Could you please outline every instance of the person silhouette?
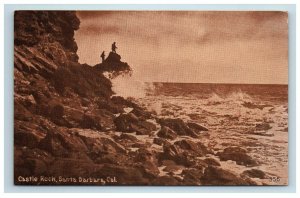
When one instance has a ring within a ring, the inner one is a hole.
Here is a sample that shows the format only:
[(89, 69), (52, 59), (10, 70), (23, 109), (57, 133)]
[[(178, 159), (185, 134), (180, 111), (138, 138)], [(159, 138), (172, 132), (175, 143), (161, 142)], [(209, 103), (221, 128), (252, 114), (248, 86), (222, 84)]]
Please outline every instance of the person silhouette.
[(104, 62), (105, 58), (105, 51), (103, 51), (100, 57), (102, 58), (102, 62)]
[(117, 50), (116, 43), (115, 41), (112, 45), (112, 52), (116, 53), (116, 48)]

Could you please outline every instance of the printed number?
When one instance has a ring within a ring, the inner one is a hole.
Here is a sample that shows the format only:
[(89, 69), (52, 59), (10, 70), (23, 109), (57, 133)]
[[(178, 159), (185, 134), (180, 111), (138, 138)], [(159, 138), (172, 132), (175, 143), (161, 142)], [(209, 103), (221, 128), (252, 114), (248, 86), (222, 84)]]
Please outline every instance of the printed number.
[(280, 178), (275, 176), (271, 176), (273, 177), (270, 177), (269, 181), (270, 179), (270, 182), (276, 183), (280, 182)]

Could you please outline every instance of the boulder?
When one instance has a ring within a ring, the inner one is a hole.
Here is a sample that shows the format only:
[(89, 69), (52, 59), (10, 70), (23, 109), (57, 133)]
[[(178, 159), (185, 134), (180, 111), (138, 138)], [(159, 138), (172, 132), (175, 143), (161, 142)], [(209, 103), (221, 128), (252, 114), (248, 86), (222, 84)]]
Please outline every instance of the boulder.
[(159, 119), (158, 122), (162, 127), (165, 126), (171, 129), (175, 132), (177, 133), (177, 135), (185, 136), (198, 137), (198, 135), (184, 123), (184, 121), (180, 119), (175, 119), (168, 118), (164, 119)]
[(133, 127), (132, 129), (132, 124), (137, 123), (139, 122), (138, 117), (131, 113), (127, 114), (122, 114), (115, 119), (114, 122), (118, 131), (127, 132), (134, 132)]
[(147, 121), (141, 121), (136, 124), (133, 124), (132, 127), (133, 130), (137, 132), (135, 133), (138, 135), (149, 135), (149, 134), (157, 129), (155, 124), (152, 123)]
[(144, 120), (152, 118), (152, 114), (144, 109), (138, 106), (132, 108), (134, 109), (130, 112), (132, 113), (139, 117), (139, 118)]
[(168, 139), (173, 140), (177, 138), (177, 134), (171, 129), (169, 127), (163, 126), (159, 132), (157, 134), (158, 137), (164, 138)]
[(174, 145), (179, 147), (179, 148), (190, 152), (192, 155), (200, 157), (206, 155), (208, 152), (207, 148), (200, 142), (192, 142), (194, 141), (183, 139), (185, 140), (181, 140), (174, 143)]
[(182, 141), (178, 141), (171, 145), (164, 145), (163, 148), (163, 152), (159, 157), (160, 161), (165, 160), (172, 160), (178, 164), (180, 164), (188, 167), (191, 166), (195, 165), (197, 162), (196, 157), (200, 157), (206, 155), (207, 151), (206, 147), (200, 143), (195, 143), (190, 140), (180, 140)]
[(225, 148), (223, 152), (219, 152), (215, 155), (219, 156), (220, 160), (223, 161), (231, 160), (236, 162), (239, 165), (243, 165), (248, 167), (251, 166), (256, 166), (259, 164), (246, 153), (246, 150), (239, 147), (227, 147), (229, 148)]
[(121, 61), (121, 57), (120, 55), (116, 53), (110, 52), (107, 58), (102, 63), (98, 64), (96, 64), (93, 68), (98, 71), (102, 72), (106, 72), (105, 71), (112, 73), (111, 74), (110, 78), (114, 78), (119, 75), (121, 74), (128, 73), (130, 74), (132, 71), (131, 67), (125, 62), (123, 62)]
[(206, 131), (208, 131), (208, 129), (196, 123), (192, 122), (188, 122), (187, 125), (189, 128), (197, 132)]
[(257, 169), (252, 169), (244, 171), (241, 175), (245, 175), (251, 178), (252, 178), (266, 179), (267, 178), (266, 174), (262, 171)]
[(147, 121), (141, 120), (135, 115), (133, 113), (130, 113), (126, 114), (122, 114), (114, 120), (114, 122), (118, 131), (127, 132), (136, 132), (137, 135), (146, 135), (155, 130), (156, 130), (156, 128), (155, 124), (152, 123)]
[(231, 172), (215, 166), (209, 166), (205, 169), (204, 174), (200, 179), (201, 183), (204, 185), (215, 185), (220, 186), (227, 185), (231, 186), (242, 185), (256, 185), (256, 183), (250, 180), (246, 180), (239, 177)]

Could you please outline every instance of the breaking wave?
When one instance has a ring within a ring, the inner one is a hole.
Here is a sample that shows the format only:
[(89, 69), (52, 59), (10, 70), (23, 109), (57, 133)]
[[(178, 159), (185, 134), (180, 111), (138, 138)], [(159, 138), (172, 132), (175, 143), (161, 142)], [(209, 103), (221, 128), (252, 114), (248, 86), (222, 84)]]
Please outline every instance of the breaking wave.
[(153, 83), (145, 82), (138, 80), (133, 76), (135, 75), (120, 75), (115, 78), (111, 79), (112, 85), (112, 89), (114, 92), (116, 96), (121, 96), (125, 98), (133, 98), (137, 99), (145, 97), (155, 89)]
[(210, 97), (207, 100), (209, 104), (215, 104), (227, 102), (233, 102), (237, 104), (242, 104), (246, 102), (248, 103), (252, 103), (253, 102), (253, 98), (249, 95), (245, 93), (240, 90), (238, 90), (238, 91), (223, 95), (215, 93), (211, 93)]

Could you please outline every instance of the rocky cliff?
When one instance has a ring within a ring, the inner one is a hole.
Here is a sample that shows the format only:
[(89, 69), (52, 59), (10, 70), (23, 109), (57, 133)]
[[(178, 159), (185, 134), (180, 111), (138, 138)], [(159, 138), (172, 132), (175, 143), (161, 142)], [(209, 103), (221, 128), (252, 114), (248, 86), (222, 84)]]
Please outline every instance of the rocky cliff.
[[(57, 185), (61, 184), (78, 185), (223, 185), (248, 185), (253, 183), (250, 179), (239, 176), (220, 168), (220, 164), (212, 158), (206, 157), (213, 152), (202, 143), (199, 134), (206, 129), (195, 123), (186, 123), (179, 119), (168, 119), (158, 118), (133, 102), (120, 97), (112, 97), (113, 93), (110, 80), (104, 77), (103, 72), (107, 71), (116, 75), (131, 72), (129, 64), (121, 62), (121, 56), (112, 52), (104, 62), (94, 67), (78, 64), (77, 46), (74, 40), (74, 31), (78, 29), (80, 24), (75, 12), (59, 11), (21, 11), (15, 13), (14, 94), (14, 166), (15, 184), (28, 185)], [(246, 163), (250, 166), (256, 163), (244, 152), (236, 150), (235, 152), (240, 163)], [(227, 154), (219, 153), (220, 157)]]

